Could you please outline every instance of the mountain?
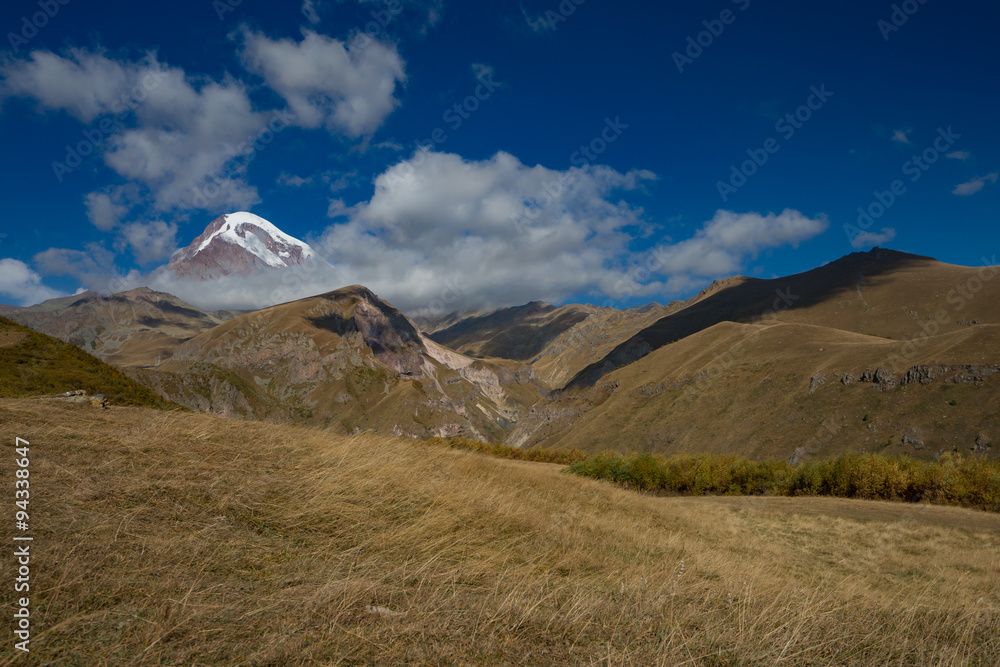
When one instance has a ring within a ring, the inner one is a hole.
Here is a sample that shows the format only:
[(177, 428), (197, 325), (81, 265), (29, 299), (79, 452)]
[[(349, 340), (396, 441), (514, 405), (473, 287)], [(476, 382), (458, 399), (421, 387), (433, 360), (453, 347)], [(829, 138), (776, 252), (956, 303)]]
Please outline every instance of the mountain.
[(297, 421), (348, 432), (369, 430), (407, 436), (464, 436), (497, 442), (545, 391), (530, 370), (515, 362), (475, 360), (442, 347), (423, 336), (403, 314), (364, 287), (357, 285), (242, 315), (198, 335), (178, 346), (169, 360), (154, 369), (129, 369), (130, 375), (189, 408), (252, 418)]
[(190, 245), (174, 254), (166, 268), (170, 272), (179, 277), (200, 280), (209, 280), (227, 275), (248, 275), (266, 270), (302, 266), (310, 262), (324, 262), (308, 244), (283, 232), (267, 220), (247, 212), (236, 212), (219, 216)]
[(429, 334), (430, 338), (461, 353), (480, 358), (503, 358), (529, 364), (550, 387), (560, 387), (570, 378), (590, 363), (601, 358), (619, 343), (680, 306), (681, 301), (665, 306), (655, 304), (624, 310), (588, 305), (571, 304), (557, 307), (543, 302), (532, 302), (521, 306), (500, 309), (459, 319), (448, 326)]
[(33, 329), (71, 343), (100, 358), (119, 366), (143, 366), (154, 365), (167, 359), (182, 342), (239, 314), (233, 311), (202, 311), (169, 294), (145, 288), (140, 288), (105, 297), (93, 292), (49, 300), (34, 306), (5, 311), (7, 317)]
[(1000, 322), (1000, 281), (984, 281), (979, 274), (996, 270), (948, 265), (927, 257), (876, 248), (866, 253), (853, 253), (819, 268), (791, 276), (766, 280), (738, 276), (709, 288), (693, 300), (691, 304), (651, 324), (575, 375), (566, 387), (590, 387), (607, 373), (641, 358), (656, 349), (723, 322), (753, 323), (763, 321), (811, 324), (897, 340), (907, 340), (920, 333), (937, 314), (944, 313), (945, 317), (932, 327), (935, 333), (955, 331), (977, 322)]
[(82, 389), (89, 394), (105, 394), (112, 405), (142, 406), (163, 409), (180, 408), (144, 386), (128, 378), (119, 370), (103, 362), (75, 346), (30, 329), (4, 317), (0, 317), (0, 398), (14, 398), (44, 396)]
[(738, 279), (644, 329), (579, 374), (562, 390), (534, 405), (504, 442), (513, 446), (580, 447), (586, 450), (642, 450), (669, 453), (704, 452), (797, 458), (863, 450), (931, 457), (953, 450), (999, 456), (1000, 422), (993, 407), (1000, 398), (1000, 297), (1000, 267), (956, 267), (932, 259), (877, 249), (852, 255), (809, 272), (774, 280)]

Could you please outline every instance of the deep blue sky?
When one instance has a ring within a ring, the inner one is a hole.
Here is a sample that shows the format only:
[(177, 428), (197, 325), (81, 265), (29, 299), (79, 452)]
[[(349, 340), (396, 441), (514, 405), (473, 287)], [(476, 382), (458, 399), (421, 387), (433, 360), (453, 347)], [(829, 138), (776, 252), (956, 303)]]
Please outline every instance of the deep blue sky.
[[(81, 112), (82, 89), (60, 97), (48, 71), (27, 67), (40, 51), (67, 64), (96, 58), (139, 73), (152, 56), (196, 96), (215, 82), (242, 89), (259, 121), (293, 105), (280, 83), (302, 71), (295, 61), (249, 57), (251, 39), (299, 48), (307, 28), (326, 47), (345, 40), (386, 3), (343, 0), (298, 5), (244, 0), (219, 18), (219, 0), (155, 3), (70, 1), (25, 43), (11, 44), (10, 33), (23, 35), (23, 19), (40, 11), (38, 1), (11, 0), (0, 8), (4, 61), (0, 123), (3, 151), (0, 302), (23, 303), (85, 287), (106, 289), (134, 284), (194, 238), (218, 214), (244, 208), (317, 245), (340, 270), (336, 280), (369, 283), (414, 310), (447, 288), (446, 279), (472, 274), (455, 306), (509, 305), (536, 298), (627, 305), (685, 297), (715, 277), (735, 272), (766, 277), (803, 271), (873, 243), (971, 266), (999, 251), (1000, 149), (996, 2), (962, 0), (897, 3), (916, 10), (898, 29), (887, 33), (894, 2), (851, 1), (769, 2), (758, 1), (666, 2), (524, 0), (483, 3), (409, 0), (376, 35), (379, 47), (406, 73), (394, 79), (384, 58), (372, 65), (391, 89), (363, 92), (369, 99), (396, 100), (392, 112), (353, 111), (356, 130), (331, 119), (338, 92), (328, 78), (300, 84), (306, 98), (324, 85), (332, 101), (316, 104), (320, 120), (284, 129), (248, 163), (216, 156), (223, 171), (243, 188), (233, 201), (196, 202), (167, 194), (181, 176), (154, 176), (150, 161), (164, 149), (179, 164), (196, 164), (199, 148), (156, 147), (110, 159), (113, 137), (58, 182), (52, 165), (109, 116), (107, 100)], [(576, 149), (600, 136), (608, 118), (628, 126), (573, 182), (604, 203), (600, 211), (583, 199), (548, 206), (551, 218), (537, 229), (566, 232), (549, 250), (512, 228), (497, 231), (483, 211), (438, 228), (469, 245), (435, 240), (435, 220), (461, 215), (493, 194), (531, 200), (546, 174), (571, 170)], [(409, 220), (412, 201), (388, 189), (376, 198), (374, 179), (405, 159), (440, 126), (447, 136), (433, 151), (456, 162), (423, 161), (416, 187), (433, 199)], [(165, 105), (126, 115), (117, 135), (136, 130), (135, 140), (184, 142), (194, 122)], [(843, 229), (898, 179), (906, 189), (855, 245)], [(959, 136), (915, 182), (905, 164), (949, 128)], [(751, 150), (769, 159), (724, 201), (718, 189)], [(680, 73), (674, 58), (726, 11), (729, 22)], [(792, 135), (776, 122), (809, 101), (812, 87), (832, 93)], [(472, 95), (482, 80), (500, 84), (458, 128), (448, 109)], [(669, 259), (636, 276), (647, 288), (624, 290), (620, 279), (658, 247)], [(463, 203), (454, 170), (470, 164), (486, 184)], [(96, 192), (122, 208), (92, 223), (84, 200)], [(107, 69), (107, 97), (129, 86)], [(501, 150), (514, 160), (503, 169), (489, 162)], [(792, 208), (787, 219), (747, 218), (746, 213), (779, 214)], [(624, 211), (618, 223), (606, 223), (615, 208)]]

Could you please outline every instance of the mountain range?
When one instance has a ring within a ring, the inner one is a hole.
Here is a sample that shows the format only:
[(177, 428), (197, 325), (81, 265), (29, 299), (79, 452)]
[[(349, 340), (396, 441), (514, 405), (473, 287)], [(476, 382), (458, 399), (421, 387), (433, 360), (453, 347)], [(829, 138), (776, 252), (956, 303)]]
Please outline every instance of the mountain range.
[[(690, 299), (623, 310), (579, 304), (556, 306), (537, 301), (521, 306), (414, 321), (363, 286), (356, 285), (254, 311), (203, 311), (169, 294), (142, 288), (107, 296), (89, 292), (25, 308), (4, 308), (5, 317), (73, 344), (118, 367), (165, 398), (192, 409), (249, 419), (298, 422), (349, 433), (371, 431), (408, 437), (459, 436), (521, 447), (576, 447), (591, 451), (713, 452), (800, 459), (857, 449), (929, 457), (954, 448), (994, 457), (1000, 420), (993, 409), (1000, 384), (1000, 284), (997, 266), (963, 267), (944, 264), (931, 258), (877, 248), (796, 275), (768, 280), (739, 276), (717, 281)], [(322, 258), (315, 250), (251, 213), (235, 213), (217, 217), (194, 242), (174, 255), (166, 270), (210, 285), (221, 276), (274, 275)]]

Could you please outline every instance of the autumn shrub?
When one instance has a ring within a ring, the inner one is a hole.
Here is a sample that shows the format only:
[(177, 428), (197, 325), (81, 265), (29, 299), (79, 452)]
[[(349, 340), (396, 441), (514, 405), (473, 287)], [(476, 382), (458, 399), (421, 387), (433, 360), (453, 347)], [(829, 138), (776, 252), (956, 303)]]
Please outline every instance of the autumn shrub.
[(808, 461), (794, 465), (777, 459), (755, 460), (737, 456), (691, 455), (659, 456), (646, 453), (625, 455), (605, 453), (571, 461), (566, 472), (617, 483), (644, 492), (683, 495), (745, 495), (822, 496), (946, 504), (1000, 511), (1000, 461), (946, 454), (933, 462), (874, 454), (847, 453), (832, 459)]

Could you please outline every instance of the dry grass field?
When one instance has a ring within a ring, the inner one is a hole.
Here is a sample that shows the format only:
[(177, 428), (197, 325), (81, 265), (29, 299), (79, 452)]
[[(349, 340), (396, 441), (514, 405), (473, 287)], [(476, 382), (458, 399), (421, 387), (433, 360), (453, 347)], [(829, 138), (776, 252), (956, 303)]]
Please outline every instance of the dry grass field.
[[(11, 508), (15, 435), (31, 441), (32, 607), (31, 663), (70, 665), (271, 665), (449, 664), (768, 665), (994, 665), (1000, 662), (1000, 516), (965, 509), (816, 498), (656, 498), (563, 473), (559, 466), (497, 459), (413, 441), (330, 435), (316, 430), (136, 408), (96, 409), (28, 400), (2, 400), (0, 426), (8, 449), (0, 461), (5, 497)], [(7, 636), (0, 664), (27, 664)]]

